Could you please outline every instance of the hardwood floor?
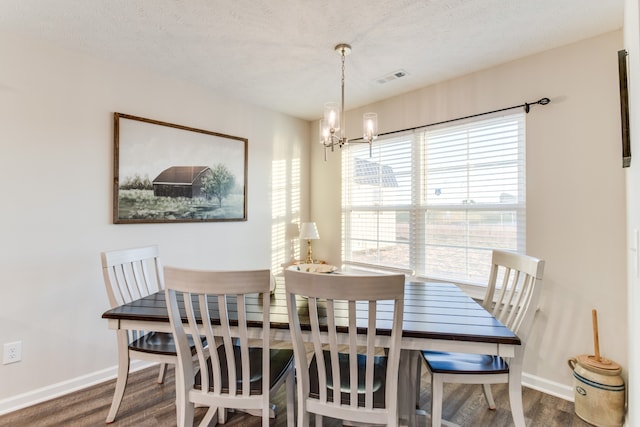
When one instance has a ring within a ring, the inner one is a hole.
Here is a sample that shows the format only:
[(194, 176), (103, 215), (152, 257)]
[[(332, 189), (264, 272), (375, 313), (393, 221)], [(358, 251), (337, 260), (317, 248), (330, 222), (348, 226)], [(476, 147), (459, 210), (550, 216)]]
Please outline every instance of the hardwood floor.
[[(109, 409), (115, 384), (113, 380), (49, 401), (5, 415), (0, 417), (0, 426), (23, 427), (49, 427), (57, 426), (82, 427), (105, 425), (105, 419)], [(169, 367), (164, 385), (155, 383), (158, 370), (154, 367), (130, 374), (123, 401), (113, 426), (117, 427), (134, 426), (139, 427), (176, 426), (174, 384), (174, 369)], [(498, 408), (493, 412), (487, 409), (480, 385), (445, 385), (443, 418), (465, 427), (500, 427), (513, 425), (508, 400), (507, 387), (502, 385), (493, 386), (494, 396)], [(553, 427), (586, 427), (590, 426), (574, 414), (573, 403), (525, 388), (523, 394), (526, 421), (528, 426)], [(261, 426), (261, 418), (233, 412), (225, 425), (230, 427)], [(273, 398), (278, 407), (275, 420), (271, 420), (271, 426), (286, 427), (286, 415), (284, 411), (285, 391), (283, 386)], [(422, 379), (421, 407), (428, 408), (430, 399), (429, 378), (426, 373)], [(324, 419), (324, 426), (335, 427), (341, 425), (338, 420)], [(196, 411), (195, 426), (204, 415), (205, 410), (199, 407)]]

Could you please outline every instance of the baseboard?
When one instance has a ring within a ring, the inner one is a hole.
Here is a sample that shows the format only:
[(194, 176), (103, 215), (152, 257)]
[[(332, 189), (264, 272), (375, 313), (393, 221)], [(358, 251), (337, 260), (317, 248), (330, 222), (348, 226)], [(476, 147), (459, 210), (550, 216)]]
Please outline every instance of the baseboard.
[[(2, 400), (0, 400), (0, 415), (2, 415), (49, 400), (116, 378), (117, 374), (117, 366), (116, 366), (48, 386)], [(153, 365), (152, 363), (139, 360), (131, 361), (130, 373)]]
[(522, 378), (522, 385), (549, 395), (573, 402), (575, 397), (573, 387), (562, 384), (545, 379), (535, 376), (523, 373)]

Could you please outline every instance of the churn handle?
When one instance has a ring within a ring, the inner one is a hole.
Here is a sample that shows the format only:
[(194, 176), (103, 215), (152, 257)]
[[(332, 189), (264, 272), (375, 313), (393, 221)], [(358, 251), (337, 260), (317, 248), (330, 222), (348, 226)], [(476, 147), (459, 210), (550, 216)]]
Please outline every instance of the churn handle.
[(573, 370), (571, 371), (575, 370), (575, 365), (577, 364), (577, 360), (574, 356), (573, 358), (570, 358), (567, 360), (569, 367)]

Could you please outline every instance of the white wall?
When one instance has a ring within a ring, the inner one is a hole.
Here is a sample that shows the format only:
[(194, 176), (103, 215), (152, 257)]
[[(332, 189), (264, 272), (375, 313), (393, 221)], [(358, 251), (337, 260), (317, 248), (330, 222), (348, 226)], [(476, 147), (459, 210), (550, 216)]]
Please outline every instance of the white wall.
[[(158, 243), (166, 265), (205, 268), (267, 268), (272, 266), (271, 164), (302, 161), (302, 171), (308, 168), (308, 122), (221, 97), (191, 85), (60, 49), (56, 47), (4, 34), (0, 38), (0, 178), (2, 193), (0, 218), (0, 343), (22, 341), (22, 362), (0, 366), (0, 411), (36, 398), (112, 375), (116, 361), (116, 338), (101, 315), (108, 307), (99, 258), (99, 251)], [(185, 224), (112, 224), (113, 136), (113, 115), (115, 111), (248, 138), (248, 220), (244, 222)], [(295, 210), (307, 216), (308, 199), (304, 195)], [(302, 176), (298, 185), (308, 186), (308, 177)]]
[(625, 0), (624, 44), (627, 51), (629, 92), (631, 151), (632, 155), (631, 166), (626, 170), (627, 193), (627, 210), (628, 266), (628, 290), (629, 358), (628, 405), (627, 426), (633, 426), (640, 425), (640, 394), (637, 390), (640, 380), (640, 317), (640, 289), (640, 248), (636, 239), (636, 233), (640, 228), (640, 195), (638, 191), (640, 179), (640, 89), (638, 76), (640, 76), (640, 0)]
[[(501, 65), (348, 112), (347, 127), (351, 137), (357, 137), (361, 114), (366, 111), (378, 112), (381, 133), (422, 125), (534, 101), (546, 96), (553, 102), (546, 106), (534, 106), (527, 118), (527, 253), (547, 260), (540, 308), (525, 359), (526, 381), (530, 386), (573, 400), (572, 378), (566, 358), (581, 354), (593, 354), (591, 309), (598, 309), (601, 354), (627, 367), (627, 306), (625, 230), (625, 185), (621, 156), (617, 51), (622, 48), (622, 32), (618, 31)], [(333, 153), (325, 163), (320, 147), (312, 149), (311, 216), (317, 221), (322, 239), (314, 243), (314, 252), (319, 258), (340, 264), (340, 153)], [(311, 129), (311, 138), (315, 137), (317, 130)]]

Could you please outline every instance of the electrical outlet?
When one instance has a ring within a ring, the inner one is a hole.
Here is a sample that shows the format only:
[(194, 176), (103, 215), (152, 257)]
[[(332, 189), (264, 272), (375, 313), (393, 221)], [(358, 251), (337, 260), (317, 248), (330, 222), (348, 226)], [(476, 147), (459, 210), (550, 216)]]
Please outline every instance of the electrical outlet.
[(3, 364), (8, 364), (18, 362), (21, 360), (22, 341), (15, 341), (17, 342), (6, 343), (4, 344), (3, 353)]

